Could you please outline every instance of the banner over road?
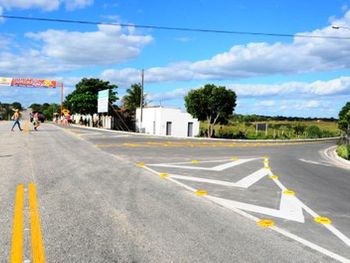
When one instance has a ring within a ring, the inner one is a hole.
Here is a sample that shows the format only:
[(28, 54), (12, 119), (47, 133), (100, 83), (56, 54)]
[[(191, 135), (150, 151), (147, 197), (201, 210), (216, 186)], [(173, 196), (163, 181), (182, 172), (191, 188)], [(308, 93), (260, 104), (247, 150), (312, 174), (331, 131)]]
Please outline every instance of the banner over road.
[(57, 84), (57, 81), (55, 80), (40, 79), (26, 78), (14, 78), (0, 77), (0, 86), (16, 86), (35, 87), (54, 88), (56, 88)]

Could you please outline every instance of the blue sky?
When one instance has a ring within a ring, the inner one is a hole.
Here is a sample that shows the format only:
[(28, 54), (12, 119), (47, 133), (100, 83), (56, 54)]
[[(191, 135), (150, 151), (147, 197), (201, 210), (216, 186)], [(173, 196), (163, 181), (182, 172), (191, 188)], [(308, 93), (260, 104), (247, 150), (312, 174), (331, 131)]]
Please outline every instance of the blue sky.
[[(274, 37), (159, 30), (128, 27), (88, 25), (0, 19), (0, 77), (27, 77), (56, 79), (65, 83), (66, 94), (72, 91), (76, 83), (83, 77), (101, 78), (119, 86), (118, 91), (120, 98), (131, 84), (139, 82), (141, 69), (145, 69), (145, 90), (151, 103), (184, 108), (184, 97), (190, 89), (198, 88), (207, 83), (227, 86), (238, 94), (238, 105), (234, 112), (244, 114), (252, 114), (315, 117), (336, 117), (340, 109), (350, 98), (350, 40), (288, 37)], [(309, 1), (255, 0), (215, 0), (170, 1), (140, 0), (117, 1), (89, 0), (0, 0), (0, 13), (7, 15), (100, 21), (132, 24), (258, 32), (350, 37), (350, 2), (342, 0)], [(19, 101), (27, 106), (35, 102), (60, 102), (59, 90), (0, 87), (0, 102)], [(349, 27), (336, 30), (331, 28), (332, 24)]]

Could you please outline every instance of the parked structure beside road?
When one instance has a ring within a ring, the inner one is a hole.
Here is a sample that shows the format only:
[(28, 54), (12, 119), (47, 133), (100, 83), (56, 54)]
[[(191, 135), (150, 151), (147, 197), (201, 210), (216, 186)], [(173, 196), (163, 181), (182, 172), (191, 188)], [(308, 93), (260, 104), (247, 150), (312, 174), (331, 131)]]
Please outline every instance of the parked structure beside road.
[(155, 135), (165, 135), (181, 137), (196, 137), (199, 133), (199, 123), (198, 119), (193, 118), (189, 113), (181, 112), (181, 110), (176, 108), (168, 108), (160, 106), (152, 106), (150, 107), (143, 108), (142, 117), (142, 122), (141, 119), (141, 111), (139, 107), (136, 111), (136, 130), (140, 131), (143, 133)]

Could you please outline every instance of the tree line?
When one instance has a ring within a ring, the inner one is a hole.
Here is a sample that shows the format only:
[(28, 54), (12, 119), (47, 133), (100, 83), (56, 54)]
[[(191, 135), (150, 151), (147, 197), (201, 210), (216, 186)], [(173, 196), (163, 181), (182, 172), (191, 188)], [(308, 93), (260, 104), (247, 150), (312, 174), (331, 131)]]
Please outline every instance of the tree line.
[[(210, 138), (213, 134), (215, 125), (220, 124), (224, 125), (228, 123), (240, 122), (249, 123), (264, 121), (306, 121), (319, 120), (332, 122), (338, 120), (334, 118), (311, 118), (257, 115), (255, 114), (250, 115), (234, 114), (236, 105), (237, 96), (234, 91), (223, 86), (217, 86), (213, 84), (205, 84), (204, 86), (197, 89), (190, 90), (184, 98), (187, 112), (199, 120), (206, 122), (207, 126), (206, 131), (206, 135)], [(118, 86), (107, 81), (95, 78), (84, 78), (75, 85), (75, 90), (66, 97), (64, 103), (64, 107), (72, 113), (87, 114), (93, 114), (97, 112), (97, 100), (99, 91), (109, 89), (109, 115), (114, 115), (120, 119), (121, 129), (134, 129), (136, 108), (140, 106), (142, 88), (140, 83), (133, 84), (127, 90), (126, 95), (122, 97), (120, 107), (115, 103), (119, 100), (118, 93)], [(35, 111), (43, 112), (50, 120), (55, 112), (60, 113), (58, 104), (36, 104), (29, 106)], [(350, 116), (350, 102), (348, 102), (339, 113), (338, 125), (341, 130), (345, 131), (349, 128)], [(12, 108), (17, 108), (22, 110), (22, 105), (17, 102), (10, 104), (0, 104), (0, 114), (7, 119)], [(302, 133), (306, 128), (299, 126), (295, 128), (297, 134)], [(147, 100), (145, 95), (143, 95), (143, 106), (147, 106)]]

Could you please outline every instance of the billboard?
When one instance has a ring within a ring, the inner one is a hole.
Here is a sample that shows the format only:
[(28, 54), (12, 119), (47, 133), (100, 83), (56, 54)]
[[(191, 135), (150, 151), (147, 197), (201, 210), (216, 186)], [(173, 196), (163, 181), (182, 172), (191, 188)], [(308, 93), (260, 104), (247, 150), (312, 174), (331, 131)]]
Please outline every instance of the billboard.
[(109, 89), (105, 90), (103, 90), (98, 92), (98, 113), (104, 113), (108, 112), (109, 94)]
[(2, 77), (0, 79), (0, 86), (11, 86), (12, 82), (12, 78)]
[(16, 86), (35, 87), (54, 88), (58, 87), (57, 86), (57, 82), (54, 80), (43, 79), (25, 78), (14, 78), (0, 77), (0, 86)]

